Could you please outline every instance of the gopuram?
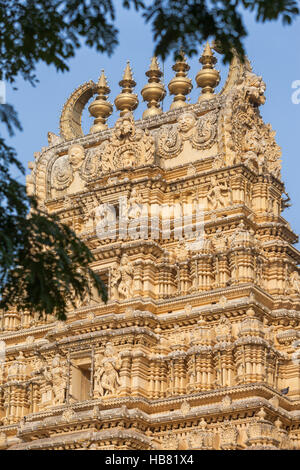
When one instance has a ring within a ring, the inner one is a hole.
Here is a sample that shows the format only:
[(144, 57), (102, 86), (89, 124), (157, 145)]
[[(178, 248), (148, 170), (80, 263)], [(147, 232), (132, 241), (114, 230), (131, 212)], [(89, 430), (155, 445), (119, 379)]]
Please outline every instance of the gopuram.
[[(108, 98), (110, 90), (103, 71), (97, 83), (90, 81), (78, 87), (64, 105), (60, 120), (60, 136), (48, 132), (49, 145), (35, 154), (27, 181), (28, 193), (37, 197), (41, 208), (52, 214), (56, 214), (83, 239), (95, 255), (93, 267), (108, 288), (107, 304), (91, 293), (70, 309), (65, 322), (12, 311), (0, 315), (0, 342), (3, 352), (0, 367), (0, 449), (30, 450), (39, 449), (199, 450), (300, 449), (300, 253), (294, 246), (298, 239), (281, 214), (289, 202), (281, 176), (281, 153), (271, 126), (263, 122), (259, 109), (265, 102), (265, 85), (261, 77), (254, 74), (248, 60), (242, 63), (234, 56), (223, 90), (215, 93), (221, 74), (215, 69), (216, 51), (207, 43), (201, 57), (196, 82), (200, 90), (197, 104), (188, 103), (193, 81), (188, 76), (189, 66), (182, 52), (173, 66), (174, 77), (167, 86), (173, 99), (170, 109), (163, 112), (161, 104), (166, 92), (158, 62), (153, 57), (141, 94), (147, 105), (141, 120), (134, 120), (133, 113), (140, 101), (134, 92), (135, 82), (128, 62), (120, 84), (120, 94), (113, 100), (119, 116), (111, 129), (106, 122), (114, 109)], [(94, 125), (85, 136), (80, 123), (83, 111), (88, 102)]]

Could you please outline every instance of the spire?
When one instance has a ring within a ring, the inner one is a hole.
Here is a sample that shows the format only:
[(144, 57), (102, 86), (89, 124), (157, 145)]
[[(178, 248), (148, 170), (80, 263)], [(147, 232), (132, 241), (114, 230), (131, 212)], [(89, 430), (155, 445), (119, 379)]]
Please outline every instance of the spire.
[[(209, 98), (213, 96), (214, 90), (220, 81), (220, 75), (219, 71), (215, 70), (214, 66), (217, 62), (217, 60), (213, 53), (209, 44), (209, 42), (207, 42), (202, 55), (199, 61), (203, 66), (202, 70), (200, 70), (196, 76), (196, 80), (198, 87), (202, 87), (202, 95), (205, 95), (205, 98)], [(199, 102), (202, 98), (201, 94), (198, 100)]]
[(171, 94), (175, 95), (173, 102), (171, 105), (170, 109), (174, 109), (182, 107), (187, 105), (185, 96), (190, 93), (192, 89), (192, 85), (191, 80), (187, 77), (187, 73), (190, 68), (186, 61), (185, 53), (181, 50), (175, 64), (172, 68), (176, 73), (175, 77), (171, 80), (168, 86), (170, 93)]
[(137, 95), (132, 92), (132, 89), (136, 86), (136, 82), (133, 79), (132, 71), (128, 60), (126, 67), (124, 71), (123, 77), (119, 84), (122, 89), (121, 93), (116, 97), (115, 102), (116, 107), (120, 112), (120, 116), (122, 116), (129, 112), (133, 111), (138, 106), (138, 100)]
[(165, 96), (166, 92), (164, 86), (161, 82), (161, 78), (162, 74), (156, 57), (153, 57), (150, 64), (149, 70), (144, 74), (149, 78), (148, 83), (143, 88), (141, 92), (144, 100), (148, 102), (147, 105), (148, 108), (143, 112), (143, 118), (152, 117), (150, 116), (158, 115), (162, 113), (159, 103)]
[(110, 88), (108, 86), (107, 80), (103, 69), (96, 86), (97, 94), (96, 99), (90, 104), (89, 109), (91, 115), (96, 118), (93, 125), (90, 130), (90, 133), (95, 133), (107, 129), (106, 121), (112, 112), (113, 108), (110, 102), (107, 101), (107, 96), (110, 92)]

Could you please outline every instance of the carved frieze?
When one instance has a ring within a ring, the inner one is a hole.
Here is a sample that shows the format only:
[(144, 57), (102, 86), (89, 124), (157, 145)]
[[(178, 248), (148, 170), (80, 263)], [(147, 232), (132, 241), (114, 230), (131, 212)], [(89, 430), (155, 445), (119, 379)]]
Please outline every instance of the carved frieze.
[(217, 123), (218, 111), (214, 110), (197, 119), (196, 115), (192, 112), (184, 112), (178, 116), (177, 124), (174, 124), (162, 127), (158, 134), (157, 141), (158, 154), (165, 159), (173, 158), (179, 155), (183, 149), (183, 145), (185, 141), (189, 141), (194, 149), (204, 150), (210, 148), (215, 142), (217, 131)]
[(154, 140), (147, 130), (144, 131), (136, 128), (132, 113), (127, 113), (126, 115), (118, 119), (116, 123), (111, 136), (105, 148), (102, 158), (102, 171), (105, 173), (123, 169), (127, 169), (153, 163), (154, 161)]

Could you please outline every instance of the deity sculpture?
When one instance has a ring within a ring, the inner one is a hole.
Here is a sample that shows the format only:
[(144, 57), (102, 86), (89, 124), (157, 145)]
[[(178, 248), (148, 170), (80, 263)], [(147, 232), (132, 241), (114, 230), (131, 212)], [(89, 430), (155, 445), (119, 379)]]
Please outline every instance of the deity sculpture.
[(299, 271), (293, 271), (290, 276), (290, 282), (291, 288), (294, 293), (300, 294), (300, 276), (298, 272)]
[[(207, 198), (208, 202), (209, 210), (215, 210), (226, 206), (228, 199), (227, 195), (229, 190), (230, 190), (230, 187), (227, 182), (224, 183), (218, 182), (215, 176), (213, 176), (211, 180), (210, 188), (207, 194)], [(226, 196), (223, 194), (226, 193)]]
[(134, 187), (131, 192), (130, 195), (128, 213), (128, 218), (131, 219), (135, 219), (140, 217), (142, 213), (142, 204), (140, 204), (141, 199), (141, 195), (138, 191), (137, 188)]
[(119, 355), (116, 355), (116, 351), (114, 347), (108, 342), (104, 352), (104, 354), (97, 355), (95, 363), (94, 388), (94, 394), (96, 397), (109, 395), (118, 393), (118, 389), (121, 384), (120, 380), (119, 371), (121, 367), (121, 359)]
[(119, 265), (113, 265), (111, 271), (111, 284), (113, 297), (118, 297), (122, 299), (127, 299), (132, 295), (133, 275), (133, 268), (130, 262), (129, 258), (127, 254), (123, 254)]
[(118, 169), (132, 168), (132, 167), (149, 163), (153, 161), (154, 153), (154, 142), (152, 137), (147, 130), (137, 129), (136, 128), (132, 113), (128, 113), (118, 119), (116, 123), (111, 137), (106, 147), (102, 157), (102, 172), (114, 171)]
[(47, 371), (46, 378), (47, 382), (52, 385), (53, 399), (53, 405), (55, 406), (60, 405), (64, 403), (66, 398), (67, 383), (68, 377), (67, 368), (67, 364), (65, 360), (58, 354), (56, 354), (53, 359), (51, 365), (51, 370)]

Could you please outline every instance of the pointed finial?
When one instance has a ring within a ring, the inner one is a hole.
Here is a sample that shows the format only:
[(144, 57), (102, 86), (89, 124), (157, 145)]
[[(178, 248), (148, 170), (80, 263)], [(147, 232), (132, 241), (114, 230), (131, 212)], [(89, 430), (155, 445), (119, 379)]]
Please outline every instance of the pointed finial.
[(111, 115), (113, 108), (110, 102), (107, 101), (107, 96), (110, 92), (110, 88), (108, 86), (107, 80), (103, 69), (96, 86), (97, 96), (95, 100), (89, 105), (89, 110), (91, 115), (96, 118), (93, 125), (90, 130), (90, 134), (104, 130), (108, 127), (106, 123), (107, 118)]
[(100, 87), (104, 87), (108, 88), (107, 77), (105, 76), (104, 69), (102, 69), (101, 74), (98, 80), (98, 84), (97, 82), (98, 89)]
[(120, 112), (120, 116), (122, 116), (129, 112), (133, 111), (138, 106), (138, 100), (137, 95), (132, 92), (132, 89), (136, 86), (136, 82), (133, 80), (133, 76), (129, 61), (128, 60), (124, 72), (123, 77), (119, 84), (122, 89), (121, 93), (116, 97), (115, 102), (116, 107)]
[(162, 74), (156, 57), (153, 57), (150, 64), (149, 70), (145, 74), (149, 79), (147, 84), (143, 88), (141, 92), (144, 100), (148, 102), (147, 105), (148, 108), (143, 112), (143, 118), (152, 117), (150, 116), (158, 115), (162, 113), (162, 111), (159, 105), (159, 102), (162, 101), (165, 96), (166, 92), (164, 86), (161, 82), (161, 78)]
[[(148, 72), (151, 71), (159, 71), (161, 77), (162, 73), (160, 70), (157, 58), (156, 56), (153, 56), (151, 60), (150, 67)], [(146, 73), (147, 75), (147, 72)]]
[[(129, 60), (127, 60), (127, 63), (124, 72), (122, 81), (123, 81), (125, 80), (134, 82), (133, 77), (132, 71), (131, 69)], [(137, 85), (136, 84), (135, 81), (133, 86)]]
[(193, 87), (191, 81), (192, 80), (187, 77), (187, 73), (190, 67), (187, 63), (185, 55), (183, 51), (181, 50), (178, 55), (176, 62), (172, 68), (176, 73), (175, 77), (171, 80), (168, 86), (171, 95), (175, 95), (174, 99), (169, 109), (174, 109), (182, 107), (187, 106), (186, 99), (186, 95), (190, 93)]
[[(219, 71), (215, 70), (214, 66), (217, 62), (217, 60), (213, 53), (209, 44), (209, 42), (207, 42), (202, 55), (199, 61), (203, 66), (202, 70), (200, 70), (196, 76), (196, 80), (198, 87), (202, 87), (202, 95), (207, 99), (213, 97), (214, 90), (220, 81), (220, 75)], [(198, 102), (204, 97), (200, 95)]]

